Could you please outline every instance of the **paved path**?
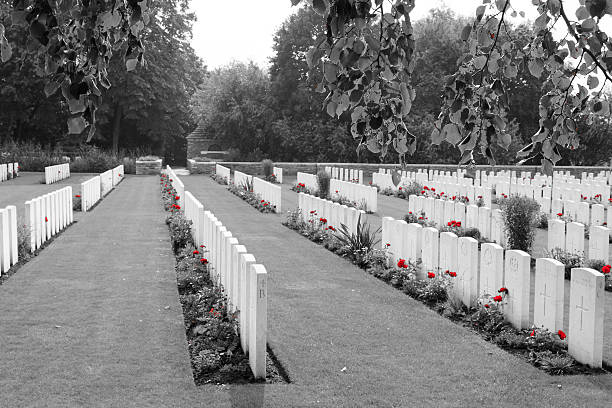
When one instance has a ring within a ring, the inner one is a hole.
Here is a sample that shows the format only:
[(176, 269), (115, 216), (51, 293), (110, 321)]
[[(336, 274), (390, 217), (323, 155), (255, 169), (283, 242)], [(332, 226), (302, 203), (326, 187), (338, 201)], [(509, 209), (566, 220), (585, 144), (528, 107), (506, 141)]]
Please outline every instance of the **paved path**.
[[(266, 386), (266, 403), (274, 407), (281, 391), (287, 406), (505, 406), (607, 406), (612, 398), (612, 375), (589, 377), (551, 377), (483, 340), (478, 336), (438, 315), (421, 304), (281, 225), (282, 216), (260, 213), (206, 176), (190, 176), (181, 178), (192, 193), (223, 222), (269, 272), (269, 342), (294, 383), (289, 386)], [(283, 191), (283, 208), (290, 209), (297, 205), (297, 194)]]

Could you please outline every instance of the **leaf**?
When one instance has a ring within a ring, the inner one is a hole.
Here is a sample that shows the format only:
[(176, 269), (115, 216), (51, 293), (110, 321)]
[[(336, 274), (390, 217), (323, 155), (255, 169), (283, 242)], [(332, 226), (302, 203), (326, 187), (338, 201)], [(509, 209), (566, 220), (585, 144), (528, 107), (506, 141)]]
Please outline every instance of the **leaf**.
[(603, 17), (606, 12), (608, 7), (609, 1), (603, 0), (585, 0), (585, 4), (591, 16), (600, 18)]
[(405, 82), (402, 82), (400, 86), (400, 90), (402, 98), (402, 115), (408, 115), (410, 112), (412, 105), (412, 99), (409, 91)]
[(538, 59), (531, 59), (528, 64), (528, 68), (531, 74), (537, 78), (540, 78), (543, 72), (544, 66), (542, 61)]
[(11, 58), (12, 54), (12, 49), (6, 37), (5, 36), (5, 30), (4, 26), (0, 23), (0, 60), (4, 63), (5, 63)]
[(375, 153), (380, 153), (381, 151), (381, 147), (379, 143), (376, 138), (370, 138), (367, 142), (367, 147), (370, 152)]
[(330, 101), (327, 105), (327, 112), (329, 116), (334, 117), (335, 117), (337, 108), (338, 108), (338, 104), (336, 102)]
[(588, 85), (590, 89), (592, 89), (596, 88), (599, 84), (599, 79), (595, 76), (589, 76), (587, 81), (587, 85)]
[(589, 32), (594, 31), (597, 26), (597, 25), (594, 19), (590, 18), (585, 20), (581, 23), (581, 27), (584, 32)]
[(486, 10), (486, 6), (485, 5), (481, 5), (477, 7), (476, 12), (476, 17), (477, 21), (480, 21), (482, 18)]
[(463, 28), (461, 35), (461, 39), (464, 41), (468, 41), (469, 38), (472, 30), (472, 26), (470, 23)]
[(590, 15), (585, 6), (580, 6), (576, 11), (576, 16), (578, 19), (579, 20), (584, 20), (590, 17)]
[(325, 0), (313, 0), (313, 7), (316, 12), (321, 15), (325, 15), (327, 9), (327, 5)]
[(512, 136), (508, 133), (504, 132), (500, 134), (499, 134), (497, 140), (498, 138), (498, 143), (501, 147), (507, 151), (512, 141)]
[(481, 55), (473, 59), (474, 67), (478, 70), (479, 70), (483, 69), (487, 61), (487, 60), (486, 56), (482, 55)]
[(535, 26), (539, 28), (544, 28), (548, 24), (549, 18), (546, 12), (543, 12), (535, 21)]
[(136, 69), (138, 62), (138, 60), (134, 58), (132, 59), (128, 59), (126, 62), (126, 67), (128, 72), (130, 72)]
[(457, 125), (453, 124), (448, 124), (443, 128), (442, 133), (442, 138), (448, 142), (454, 145), (455, 145), (461, 141), (461, 134)]
[(325, 61), (323, 69), (325, 78), (329, 83), (333, 83), (337, 80), (338, 68), (335, 64)]
[(508, 78), (516, 78), (518, 74), (518, 69), (516, 65), (515, 64), (511, 64), (507, 66), (506, 66), (504, 70), (504, 75)]
[(442, 132), (436, 127), (434, 125), (434, 128), (431, 134), (431, 138), (432, 144), (436, 145), (440, 145), (440, 143), (444, 140)]
[(84, 131), (87, 126), (87, 122), (85, 120), (82, 116), (81, 117), (80, 115), (69, 118), (67, 122), (70, 135), (71, 134), (80, 134)]
[(51, 80), (45, 84), (44, 91), (47, 98), (48, 98), (57, 92), (57, 91), (61, 86), (61, 82)]

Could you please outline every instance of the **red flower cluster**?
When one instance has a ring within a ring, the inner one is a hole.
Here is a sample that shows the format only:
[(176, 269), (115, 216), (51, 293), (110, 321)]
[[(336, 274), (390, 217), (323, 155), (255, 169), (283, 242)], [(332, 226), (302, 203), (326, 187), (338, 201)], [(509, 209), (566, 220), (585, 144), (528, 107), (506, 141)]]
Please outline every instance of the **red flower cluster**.
[(197, 255), (201, 253), (197, 250), (194, 250), (193, 253), (193, 255)]
[(425, 190), (423, 190), (422, 189), (421, 194), (425, 194)]
[(330, 230), (335, 232), (337, 230), (332, 226), (328, 226), (327, 228)]
[(207, 264), (208, 262), (208, 260), (204, 258), (200, 259), (200, 262), (203, 264)]
[(304, 183), (298, 183), (297, 186), (301, 188), (305, 188), (306, 187)]
[(457, 273), (452, 271), (446, 270), (446, 272), (445, 273), (452, 277), (457, 277)]
[(606, 265), (602, 267), (601, 272), (604, 274), (609, 274), (611, 272), (612, 266), (610, 265)]
[(180, 205), (174, 204), (172, 206), (173, 209), (179, 210), (181, 209)]
[(407, 268), (406, 262), (405, 259), (400, 259), (397, 264), (398, 268)]
[(436, 273), (428, 272), (428, 275), (427, 275), (429, 279), (435, 278), (436, 275), (434, 274)]
[(481, 199), (484, 197), (481, 195), (480, 195), (476, 198)]
[(450, 227), (461, 227), (462, 223), (461, 221), (454, 221), (454, 220), (449, 222), (446, 224)]
[(429, 191), (429, 188), (426, 186), (424, 186), (423, 189)]
[(316, 212), (317, 211), (314, 210), (310, 211), (310, 214), (315, 214)]
[(498, 292), (499, 293), (504, 293), (508, 294), (508, 289), (504, 287), (503, 287), (499, 289)]
[(531, 331), (533, 332), (530, 333), (530, 337), (534, 337), (536, 333), (535, 334), (535, 329)]
[(177, 201), (180, 200), (180, 196), (175, 196), (175, 200)]
[(46, 216), (45, 218), (45, 222), (48, 222), (48, 218)]
[(323, 218), (321, 218), (319, 219), (320, 223), (325, 224), (327, 224), (327, 219)]
[(494, 297), (493, 300), (497, 302), (501, 302), (503, 299), (501, 295), (498, 295)]
[(557, 333), (561, 340), (563, 340), (568, 336), (561, 330), (559, 330), (558, 333)]
[(485, 304), (484, 307), (488, 309), (489, 308), (490, 308), (489, 304)]

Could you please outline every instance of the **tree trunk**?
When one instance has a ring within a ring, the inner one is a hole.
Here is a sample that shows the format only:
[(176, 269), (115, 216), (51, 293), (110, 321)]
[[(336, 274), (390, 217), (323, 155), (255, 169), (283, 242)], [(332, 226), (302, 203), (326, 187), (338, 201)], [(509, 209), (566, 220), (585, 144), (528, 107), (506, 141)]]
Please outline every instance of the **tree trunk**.
[(114, 119), (113, 128), (112, 151), (114, 154), (118, 154), (119, 141), (121, 130), (121, 124), (123, 112), (121, 104), (117, 104), (115, 107)]

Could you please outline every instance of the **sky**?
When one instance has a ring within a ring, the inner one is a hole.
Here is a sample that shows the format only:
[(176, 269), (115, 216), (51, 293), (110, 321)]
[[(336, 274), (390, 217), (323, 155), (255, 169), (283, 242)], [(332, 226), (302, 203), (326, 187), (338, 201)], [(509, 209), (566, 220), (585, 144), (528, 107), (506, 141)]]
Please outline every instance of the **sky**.
[[(252, 61), (264, 67), (268, 67), (268, 61), (272, 54), (273, 36), (284, 20), (297, 9), (291, 6), (291, 0), (232, 0), (229, 7), (227, 1), (217, 0), (192, 0), (192, 10), (197, 14), (198, 20), (195, 25), (192, 46), (209, 68), (215, 68), (228, 64), (233, 60), (246, 62)], [(482, 0), (416, 0), (416, 9), (411, 13), (413, 20), (424, 17), (430, 9), (446, 5), (460, 15), (473, 16), (478, 5), (482, 4)], [(537, 12), (530, 0), (511, 0), (511, 5), (518, 11), (522, 10), (526, 12), (526, 17), (532, 19), (537, 18)], [(568, 13), (573, 15), (579, 0), (566, 0)]]

